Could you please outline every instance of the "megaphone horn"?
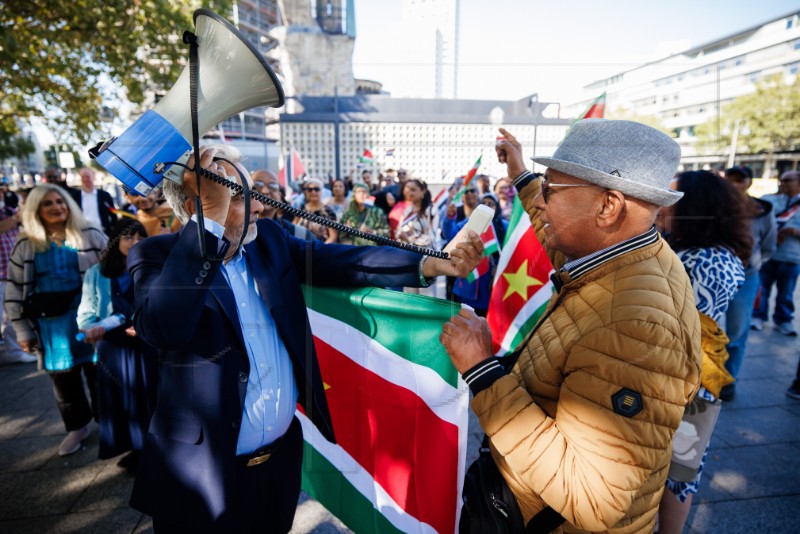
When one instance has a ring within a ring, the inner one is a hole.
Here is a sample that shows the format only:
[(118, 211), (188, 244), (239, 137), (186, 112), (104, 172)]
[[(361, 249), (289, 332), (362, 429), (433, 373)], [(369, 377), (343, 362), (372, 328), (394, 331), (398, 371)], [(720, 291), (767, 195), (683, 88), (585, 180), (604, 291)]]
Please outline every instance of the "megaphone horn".
[[(227, 118), (250, 108), (263, 106), (280, 107), (284, 105), (284, 94), (278, 78), (263, 57), (233, 25), (212, 11), (198, 8), (194, 13), (198, 50), (199, 80), (197, 91), (198, 132), (204, 133)], [(119, 136), (98, 145), (90, 151), (90, 156), (124, 184), (125, 188), (145, 196), (165, 178), (180, 183), (183, 171), (180, 166), (172, 166), (162, 175), (156, 165), (168, 162), (186, 162), (191, 149), (192, 128), (189, 102), (190, 70), (188, 64), (175, 84), (153, 109), (148, 111)]]

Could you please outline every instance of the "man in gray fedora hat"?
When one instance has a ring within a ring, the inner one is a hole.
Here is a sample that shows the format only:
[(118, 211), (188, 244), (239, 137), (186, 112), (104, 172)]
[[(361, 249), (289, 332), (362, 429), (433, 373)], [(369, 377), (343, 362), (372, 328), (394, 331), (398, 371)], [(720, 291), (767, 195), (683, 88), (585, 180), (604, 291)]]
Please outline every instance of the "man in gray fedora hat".
[(520, 143), (506, 130), (496, 148), (501, 162), (505, 162), (538, 237), (556, 268), (551, 277), (554, 292), (543, 317), (523, 345), (517, 363), (509, 373), (493, 354), (488, 323), (466, 309), (445, 324), (440, 339), (475, 396), (471, 404), (491, 442), (491, 455), (515, 497), (525, 522), (554, 529), (553, 517), (565, 522), (564, 531), (652, 532), (671, 458), (672, 439), (685, 410), (700, 385), (701, 370), (700, 326), (690, 282), (679, 260), (653, 226), (658, 208), (676, 203), (682, 194), (669, 188), (680, 159), (680, 148), (670, 137), (650, 127), (631, 121), (586, 120), (576, 123), (552, 156), (532, 159), (548, 168), (542, 181), (524, 168)]

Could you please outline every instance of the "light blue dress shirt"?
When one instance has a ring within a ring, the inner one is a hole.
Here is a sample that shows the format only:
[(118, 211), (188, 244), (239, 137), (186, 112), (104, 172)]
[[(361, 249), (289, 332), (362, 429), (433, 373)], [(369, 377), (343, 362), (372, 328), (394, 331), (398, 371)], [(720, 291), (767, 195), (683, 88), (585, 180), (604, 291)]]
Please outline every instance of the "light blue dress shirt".
[[(293, 372), (293, 366), (287, 350), (277, 331), (276, 326), (269, 310), (261, 296), (254, 278), (249, 272), (249, 264), (243, 248), (228, 263), (224, 264), (222, 271), (233, 292), (237, 307), (237, 313), (250, 365), (243, 411), (237, 446), (237, 455), (247, 454), (271, 443), (285, 434), (294, 416), (298, 394)], [(204, 218), (205, 229), (221, 239), (225, 229), (215, 221)]]

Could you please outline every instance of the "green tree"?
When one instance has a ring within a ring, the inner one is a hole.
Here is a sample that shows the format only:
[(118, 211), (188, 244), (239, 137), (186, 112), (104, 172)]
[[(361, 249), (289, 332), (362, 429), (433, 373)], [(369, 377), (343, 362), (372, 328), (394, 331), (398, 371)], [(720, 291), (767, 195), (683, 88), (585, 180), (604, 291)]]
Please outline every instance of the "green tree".
[(11, 158), (16, 158), (23, 159), (35, 151), (35, 146), (29, 139), (16, 135), (5, 137), (0, 137), (0, 161), (1, 161)]
[(182, 31), (194, 28), (191, 13), (202, 4), (223, 15), (229, 15), (232, 4), (231, 0), (69, 0), (40, 0), (33, 2), (17, 0), (0, 0), (0, 144), (9, 142), (18, 132), (18, 121), (26, 121), (35, 116), (42, 117), (60, 140), (69, 137), (84, 143), (102, 130), (100, 115), (104, 104), (114, 109), (123, 99), (140, 104), (146, 89), (162, 90), (172, 86), (188, 57), (188, 47), (181, 42)]
[(697, 127), (698, 143), (712, 150), (718, 150), (731, 144), (732, 137), (738, 126), (737, 152), (754, 153), (767, 153), (765, 169), (770, 169), (774, 152), (800, 150), (800, 76), (796, 76), (792, 83), (788, 83), (780, 73), (760, 81), (756, 84), (754, 92), (739, 97), (723, 106), (718, 128), (717, 118), (713, 117)]

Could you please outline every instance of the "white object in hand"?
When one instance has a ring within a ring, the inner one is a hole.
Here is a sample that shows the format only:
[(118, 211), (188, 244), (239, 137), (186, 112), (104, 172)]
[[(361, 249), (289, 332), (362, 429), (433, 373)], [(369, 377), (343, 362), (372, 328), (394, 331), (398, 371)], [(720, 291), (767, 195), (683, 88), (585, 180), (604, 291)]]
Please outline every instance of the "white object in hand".
[(471, 215), (467, 223), (449, 243), (444, 249), (444, 252), (448, 253), (460, 243), (468, 239), (469, 231), (475, 231), (479, 236), (486, 231), (494, 216), (494, 210), (486, 205), (480, 204), (476, 208)]
[[(118, 327), (124, 324), (127, 318), (122, 314), (114, 314), (100, 321), (89, 326), (87, 330), (98, 326), (103, 327), (105, 331), (108, 331)], [(79, 332), (76, 336), (76, 340), (81, 341), (85, 339), (85, 332)]]

